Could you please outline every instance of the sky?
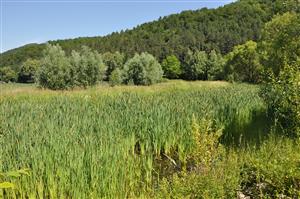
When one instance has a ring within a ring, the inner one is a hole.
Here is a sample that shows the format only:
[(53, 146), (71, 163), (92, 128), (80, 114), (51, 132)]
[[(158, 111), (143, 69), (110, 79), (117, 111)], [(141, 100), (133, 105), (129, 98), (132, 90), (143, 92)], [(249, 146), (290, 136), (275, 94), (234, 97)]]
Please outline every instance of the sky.
[(101, 36), (109, 34), (109, 33), (132, 28), (140, 24), (158, 19), (161, 16), (166, 16), (172, 14), (178, 13), (185, 10), (195, 10), (204, 7), (215, 8), (234, 1), (232, 0), (84, 0), (1, 0), (1, 40), (0, 50), (3, 52), (30, 43), (42, 43), (51, 40), (63, 39), (90, 36)]

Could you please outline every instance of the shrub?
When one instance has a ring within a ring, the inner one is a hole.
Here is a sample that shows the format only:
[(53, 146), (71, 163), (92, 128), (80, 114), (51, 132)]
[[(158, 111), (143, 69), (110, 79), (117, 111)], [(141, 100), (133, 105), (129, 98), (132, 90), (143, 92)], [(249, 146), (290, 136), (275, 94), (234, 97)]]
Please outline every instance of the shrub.
[(19, 74), (18, 81), (25, 83), (31, 83), (35, 81), (36, 72), (40, 66), (40, 61), (38, 60), (31, 59), (27, 59), (21, 66)]
[(266, 66), (265, 84), (262, 90), (262, 95), (269, 108), (270, 111), (275, 118), (276, 126), (281, 128), (285, 132), (290, 135), (299, 134), (300, 128), (300, 44), (300, 38), (299, 34), (300, 28), (300, 15), (293, 13), (286, 13), (282, 15), (276, 16), (266, 25), (263, 31), (262, 44), (261, 43), (262, 48), (263, 60)]
[(281, 137), (277, 138), (271, 136), (270, 139), (264, 142), (259, 149), (250, 148), (245, 152), (240, 152), (241, 162), (241, 175), (242, 179), (241, 184), (241, 191), (250, 198), (299, 198), (300, 194), (300, 171), (299, 167), (300, 153), (300, 144), (298, 139), (298, 141)]
[(143, 54), (136, 54), (134, 57), (127, 61), (125, 65), (124, 64), (125, 83), (129, 83), (132, 82), (136, 85), (150, 85), (158, 82), (161, 81), (163, 73), (162, 69), (160, 65), (156, 59), (150, 54), (146, 53), (141, 53)]
[(109, 78), (109, 82), (111, 86), (119, 85), (123, 83), (123, 75), (122, 71), (118, 68), (117, 68), (113, 70)]
[(163, 60), (162, 64), (163, 72), (164, 70), (164, 75), (165, 77), (170, 79), (174, 79), (178, 78), (182, 71), (181, 72), (181, 67), (180, 62), (176, 56), (174, 55), (170, 55), (172, 56), (168, 56)]
[(236, 198), (236, 190), (239, 186), (240, 181), (239, 172), (240, 172), (236, 154), (234, 152), (227, 155), (223, 146), (218, 142), (222, 132), (221, 129), (215, 129), (211, 120), (203, 120), (198, 123), (194, 120), (193, 125), (193, 136), (194, 146), (188, 155), (188, 161), (190, 166), (185, 170), (173, 174), (170, 179), (165, 178), (161, 181), (159, 189), (156, 194), (158, 198)]
[(281, 71), (277, 77), (271, 72), (268, 74), (268, 78), (265, 83), (262, 89), (262, 95), (269, 108), (269, 110), (273, 115), (275, 119), (275, 123), (276, 127), (280, 127), (280, 129), (289, 135), (295, 135), (295, 133), (300, 133), (300, 70), (297, 68), (300, 66), (285, 66)]
[(48, 44), (44, 52), (44, 56), (41, 61), (41, 66), (38, 71), (37, 76), (37, 82), (39, 86), (56, 90), (59, 89), (66, 89), (70, 88), (74, 86), (73, 78), (71, 75), (71, 68), (69, 59), (66, 57), (65, 53), (59, 45), (50, 45)]
[(70, 59), (71, 69), (74, 85), (78, 86), (82, 86), (85, 87), (94, 85), (98, 82), (103, 80), (104, 79), (106, 67), (105, 66), (100, 55), (96, 52), (91, 51), (88, 47), (84, 46), (83, 46), (79, 53), (75, 51), (72, 51)]
[(256, 42), (252, 41), (249, 41), (242, 45), (235, 46), (232, 52), (229, 53), (226, 57), (226, 62), (225, 69), (226, 79), (232, 81), (240, 81), (244, 82), (255, 83), (259, 82), (262, 69), (262, 67), (260, 63), (259, 55), (257, 52), (257, 46)]
[(14, 70), (9, 67), (3, 67), (1, 68), (0, 69), (0, 81), (7, 82), (15, 82), (17, 79), (17, 74)]

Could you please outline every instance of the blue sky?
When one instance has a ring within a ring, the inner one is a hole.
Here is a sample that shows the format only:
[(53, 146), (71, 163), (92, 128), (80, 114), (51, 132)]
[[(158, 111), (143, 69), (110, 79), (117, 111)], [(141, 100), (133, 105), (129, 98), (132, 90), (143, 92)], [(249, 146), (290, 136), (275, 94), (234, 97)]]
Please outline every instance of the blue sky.
[(213, 8), (221, 6), (228, 3), (233, 2), (233, 0), (109, 0), (89, 0), (85, 1), (81, 0), (1, 0), (1, 52), (30, 43), (42, 43), (51, 40), (89, 36), (100, 36), (108, 34), (114, 31), (119, 31), (123, 29), (129, 29), (134, 27), (139, 24), (157, 19), (161, 16), (165, 16), (171, 14), (178, 13), (184, 10), (194, 10), (204, 7)]

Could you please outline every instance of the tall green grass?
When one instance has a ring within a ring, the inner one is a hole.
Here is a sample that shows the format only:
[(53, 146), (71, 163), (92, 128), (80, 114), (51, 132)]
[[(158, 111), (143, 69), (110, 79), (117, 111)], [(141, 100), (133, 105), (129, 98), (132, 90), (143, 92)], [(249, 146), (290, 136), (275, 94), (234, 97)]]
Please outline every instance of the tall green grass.
[(258, 87), (249, 85), (227, 84), (217, 86), (204, 83), (181, 83), (161, 85), (150, 87), (117, 87), (108, 91), (104, 88), (95, 88), (88, 91), (64, 92), (37, 92), (22, 94), (9, 94), (1, 96), (0, 103), (1, 168), (2, 172), (26, 168), (30, 169), (30, 176), (22, 176), (12, 182), (16, 185), (16, 189), (4, 189), (3, 196), (7, 198), (111, 198), (142, 197), (157, 184), (160, 178), (159, 173), (153, 165), (155, 157), (162, 153), (167, 154), (175, 148), (181, 158), (185, 158), (192, 146), (192, 118), (200, 119), (205, 118), (210, 118), (219, 129), (239, 128), (250, 124), (256, 113), (265, 111), (265, 106), (258, 96)]

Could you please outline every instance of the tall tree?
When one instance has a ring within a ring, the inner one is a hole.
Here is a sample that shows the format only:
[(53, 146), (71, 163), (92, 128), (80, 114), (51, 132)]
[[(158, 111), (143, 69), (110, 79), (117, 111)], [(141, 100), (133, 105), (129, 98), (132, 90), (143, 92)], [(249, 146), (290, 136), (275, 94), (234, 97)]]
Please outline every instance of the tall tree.
[(264, 55), (263, 60), (264, 65), (269, 68), (272, 68), (274, 72), (277, 76), (284, 66), (293, 66), (298, 60), (299, 62), (300, 52), (300, 14), (289, 12), (282, 15), (275, 16), (271, 21), (266, 24), (263, 30), (261, 48), (262, 54)]
[(98, 82), (103, 80), (105, 76), (106, 67), (103, 62), (100, 54), (96, 52), (94, 52), (89, 48), (85, 46), (83, 46), (81, 50), (79, 52), (73, 51), (72, 51), (71, 55), (70, 60), (72, 71), (74, 77), (75, 85), (85, 87), (94, 85)]
[(164, 72), (164, 76), (167, 78), (171, 79), (175, 79), (178, 78), (181, 74), (182, 73), (181, 69), (181, 65), (179, 60), (178, 59), (175, 55), (170, 55), (165, 58), (162, 63), (162, 68)]
[(208, 57), (205, 51), (195, 51), (194, 53), (191, 51), (189, 51), (186, 56), (185, 58), (184, 75), (186, 79), (193, 80), (207, 80), (208, 78), (208, 67), (207, 63), (208, 61)]
[(226, 60), (225, 72), (227, 79), (233, 81), (243, 81), (252, 83), (256, 83), (258, 82), (260, 78), (260, 74), (262, 70), (262, 65), (260, 64), (260, 60), (259, 55), (257, 51), (257, 43), (253, 41), (249, 41), (245, 43), (245, 44), (234, 47), (233, 51), (229, 53), (226, 57), (227, 61)]
[(44, 52), (44, 56), (42, 60), (41, 61), (41, 66), (38, 71), (37, 76), (37, 83), (42, 87), (48, 88), (56, 90), (57, 89), (65, 89), (73, 87), (73, 83), (71, 74), (70, 70), (71, 68), (69, 59), (66, 57), (65, 53), (59, 45), (52, 45), (48, 44)]
[(14, 70), (9, 67), (3, 67), (1, 68), (0, 69), (0, 81), (7, 82), (15, 82), (17, 79), (17, 74)]
[(112, 72), (113, 71), (117, 68), (122, 69), (125, 62), (125, 56), (124, 54), (117, 51), (113, 53), (109, 52), (104, 53), (102, 56), (103, 61), (107, 68), (106, 73), (106, 77), (108, 78)]
[[(146, 51), (152, 54), (160, 61), (168, 55), (173, 54), (182, 62), (185, 54), (189, 49), (193, 51), (198, 50), (202, 50), (208, 53), (213, 49), (224, 54), (230, 52), (235, 45), (244, 43), (250, 39), (256, 41), (261, 37), (261, 29), (265, 22), (269, 21), (274, 14), (291, 9), (295, 10), (299, 3), (297, 0), (241, 0), (216, 9), (201, 9), (193, 11), (185, 11), (181, 13), (163, 17), (159, 20), (153, 22), (142, 24), (131, 30), (127, 30), (101, 37), (82, 37), (73, 39), (50, 41), (51, 44), (59, 44), (65, 51), (68, 56), (74, 50), (80, 50), (81, 46), (85, 45), (101, 53), (118, 51), (124, 53), (127, 57), (131, 57), (136, 53), (140, 53)], [(42, 56), (41, 50), (45, 48), (45, 44), (32, 44), (16, 49), (1, 54), (1, 64), (7, 66), (18, 65), (29, 58), (37, 58)]]
[(36, 73), (38, 69), (40, 66), (40, 61), (38, 60), (32, 59), (28, 59), (22, 64), (18, 75), (18, 80), (19, 82), (28, 83), (33, 83), (35, 80)]
[(140, 53), (142, 54), (137, 54), (132, 58), (128, 60), (124, 66), (125, 82), (128, 83), (133, 83), (136, 85), (150, 85), (158, 82), (161, 81), (163, 75), (163, 71), (160, 64), (159, 63), (151, 54), (147, 53)]
[(220, 53), (218, 53), (214, 50), (213, 50), (209, 53), (208, 58), (208, 63), (207, 61), (208, 67), (207, 65), (208, 71), (208, 79), (211, 80), (222, 80), (224, 75), (224, 70), (225, 60)]
[(262, 51), (264, 55), (264, 61), (266, 68), (266, 72), (262, 95), (270, 111), (274, 116), (276, 125), (282, 127), (283, 132), (285, 132), (289, 135), (296, 135), (300, 136), (300, 33), (300, 18), (299, 14), (291, 13), (287, 13), (275, 17), (268, 23), (266, 25), (263, 32), (262, 43)]

